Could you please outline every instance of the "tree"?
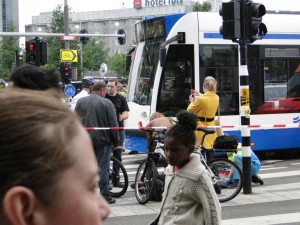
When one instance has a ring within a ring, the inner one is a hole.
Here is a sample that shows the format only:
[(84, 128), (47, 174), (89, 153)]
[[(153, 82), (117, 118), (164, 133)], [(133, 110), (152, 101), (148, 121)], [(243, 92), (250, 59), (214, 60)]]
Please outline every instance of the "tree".
[[(7, 81), (9, 80), (9, 76), (12, 69), (15, 65), (16, 61), (16, 50), (19, 50), (18, 43), (18, 37), (3, 37), (1, 41), (0, 42), (0, 78), (1, 78)], [(8, 28), (8, 32), (12, 32), (14, 31), (14, 27), (12, 26)]]
[[(60, 51), (61, 49), (65, 49), (65, 44), (61, 39), (60, 37), (47, 37), (44, 39), (47, 44), (48, 52), (48, 61), (46, 67), (53, 68), (59, 68), (61, 64), (60, 59)], [(50, 20), (50, 27), (48, 28), (48, 32), (51, 33), (64, 33), (64, 11), (63, 11), (61, 6), (59, 5), (52, 11), (52, 16)], [(77, 41), (70, 41), (70, 49), (77, 49), (78, 43), (79, 45), (79, 40)]]
[[(80, 74), (84, 71), (90, 70), (94, 70), (98, 71), (101, 63), (106, 61), (108, 56), (108, 49), (105, 48), (103, 41), (93, 38), (91, 38), (89, 42), (82, 47), (82, 57), (83, 61), (82, 64), (82, 68), (77, 69), (79, 74)], [(48, 37), (44, 39), (47, 43), (48, 49), (48, 62), (46, 66), (52, 68), (57, 68), (61, 66), (60, 57), (60, 50), (65, 48), (65, 42), (61, 41), (60, 37)], [(64, 33), (64, 12), (59, 4), (53, 11), (52, 16), (50, 22), (50, 26), (48, 30), (49, 33)], [(79, 48), (80, 44), (80, 40), (78, 37), (76, 41), (70, 41), (70, 50), (78, 50), (78, 55), (80, 55), (80, 50)], [(81, 65), (80, 59), (82, 58), (78, 57), (79, 58), (79, 62), (72, 65), (74, 67)]]
[(117, 73), (121, 79), (125, 79), (128, 78), (128, 73), (126, 71), (126, 64), (125, 66), (126, 60), (126, 55), (124, 54), (117, 53), (110, 57), (109, 56), (108, 63), (108, 68), (113, 71), (117, 72)]
[(89, 42), (85, 45), (83, 46), (82, 50), (83, 66), (82, 71), (90, 70), (94, 70), (98, 71), (100, 68), (101, 63), (105, 62), (107, 61), (108, 53), (109, 49), (105, 48), (105, 46), (104, 42), (95, 38), (90, 38)]
[(206, 1), (205, 0), (202, 4), (197, 1), (193, 7), (193, 11), (195, 12), (199, 11), (200, 12), (206, 12), (211, 11), (211, 7), (212, 7), (210, 2)]

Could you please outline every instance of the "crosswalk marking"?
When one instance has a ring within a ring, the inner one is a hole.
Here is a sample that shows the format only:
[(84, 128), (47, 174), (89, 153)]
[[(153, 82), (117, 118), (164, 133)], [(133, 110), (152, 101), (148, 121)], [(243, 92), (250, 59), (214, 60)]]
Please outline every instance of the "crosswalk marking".
[(271, 167), (266, 168), (262, 167), (260, 171), (276, 170), (283, 169), (288, 168), (286, 167), (275, 167), (269, 168)]
[(294, 171), (279, 172), (273, 173), (261, 174), (259, 175), (263, 178), (268, 178), (283, 177), (294, 176), (298, 176), (300, 175), (300, 171), (298, 170), (296, 170)]
[(293, 223), (300, 222), (300, 213), (289, 213), (285, 214), (281, 214), (264, 216), (260, 216), (250, 217), (235, 219), (222, 220), (222, 225), (241, 225), (239, 224), (248, 225), (258, 224), (271, 225)]
[[(246, 205), (265, 203), (269, 203), (293, 200), (300, 200), (300, 182), (296, 182), (300, 180), (297, 176), (300, 176), (300, 171), (296, 170), (288, 171), (281, 171), (289, 168), (284, 166), (278, 167), (274, 166), (274, 163), (269, 165), (263, 165), (259, 175), (264, 179), (266, 185), (257, 185), (253, 184), (252, 189), (252, 194), (247, 195), (243, 194), (243, 190), (236, 198), (228, 202), (222, 203), (222, 207)], [(119, 217), (141, 215), (153, 215), (153, 219), (158, 212), (159, 212), (161, 203), (150, 201), (145, 206), (138, 203), (134, 195), (134, 190), (129, 186), (127, 192), (123, 197), (117, 199), (117, 204), (111, 206), (112, 212), (109, 217)], [(291, 223), (300, 224), (300, 214), (296, 209), (293, 213), (289, 213), (277, 215), (270, 215), (250, 217), (230, 219), (222, 220), (222, 225), (251, 225), (256, 224), (275, 225)], [(141, 154), (137, 155), (124, 155), (123, 162), (128, 174), (130, 184), (134, 181), (135, 175), (140, 162), (146, 157), (146, 154)], [(296, 183), (288, 183), (272, 185), (273, 182), (269, 182), (267, 181), (276, 178), (295, 176), (295, 182)], [(288, 163), (297, 167), (300, 163)]]

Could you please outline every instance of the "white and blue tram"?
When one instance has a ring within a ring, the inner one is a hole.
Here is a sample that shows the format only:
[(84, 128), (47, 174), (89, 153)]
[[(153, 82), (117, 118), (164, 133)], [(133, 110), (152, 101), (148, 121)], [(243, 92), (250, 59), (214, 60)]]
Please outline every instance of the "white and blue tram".
[[(179, 110), (186, 109), (189, 103), (188, 98), (191, 88), (202, 91), (202, 82), (205, 76), (210, 75), (214, 76), (218, 82), (217, 93), (220, 97), (221, 125), (235, 126), (235, 128), (225, 130), (228, 134), (240, 136), (239, 94), (239, 45), (223, 38), (218, 31), (222, 23), (222, 18), (217, 13), (201, 12), (195, 12), (186, 14), (176, 14), (159, 17), (147, 18), (135, 25), (136, 38), (137, 44), (134, 50), (134, 55), (131, 65), (128, 86), (128, 102), (130, 109), (130, 114), (126, 127), (137, 127), (141, 122), (144, 126), (153, 112), (161, 112), (168, 116), (175, 116)], [(286, 124), (300, 124), (300, 27), (299, 23), (300, 15), (267, 14), (262, 18), (268, 29), (268, 33), (262, 40), (258, 40), (248, 46), (248, 62), (251, 116), (249, 123), (262, 126), (251, 130), (251, 141), (255, 145), (251, 148), (256, 151), (291, 149), (300, 149), (300, 128), (287, 128), (265, 129), (263, 125)], [(126, 148), (138, 151), (146, 151), (145, 139), (135, 132), (127, 130)], [(159, 54), (161, 46), (165, 41), (169, 42), (165, 48), (166, 52), (162, 68)], [(169, 41), (180, 32), (184, 34), (186, 40)]]

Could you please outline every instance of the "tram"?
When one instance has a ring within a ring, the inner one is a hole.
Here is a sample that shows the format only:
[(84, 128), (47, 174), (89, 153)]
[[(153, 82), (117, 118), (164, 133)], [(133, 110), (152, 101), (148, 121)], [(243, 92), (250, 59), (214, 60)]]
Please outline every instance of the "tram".
[[(239, 45), (229, 40), (224, 40), (218, 31), (223, 21), (219, 13), (203, 12), (195, 12), (184, 14), (175, 14), (158, 17), (146, 18), (135, 25), (136, 39), (137, 44), (131, 55), (134, 54), (131, 64), (128, 85), (128, 103), (130, 110), (130, 115), (124, 127), (136, 127), (147, 124), (151, 114), (155, 112), (160, 112), (168, 116), (174, 117), (179, 110), (186, 109), (189, 103), (188, 98), (191, 88), (202, 91), (202, 83), (206, 75), (214, 76), (218, 82), (217, 93), (220, 99), (221, 125), (235, 127), (223, 130), (230, 135), (236, 135), (240, 137), (239, 92)], [(248, 63), (251, 113), (250, 118), (250, 124), (259, 125), (251, 130), (251, 141), (254, 145), (251, 149), (258, 151), (300, 149), (300, 129), (295, 127), (287, 128), (272, 128), (275, 124), (300, 125), (300, 27), (298, 22), (300, 18), (300, 14), (267, 14), (262, 18), (268, 30), (264, 38), (248, 45)], [(127, 129), (126, 148), (136, 151), (145, 151), (146, 146), (144, 136)], [(184, 34), (184, 39), (175, 38), (179, 34)], [(164, 45), (163, 53), (166, 57), (160, 57)], [(266, 129), (268, 125), (271, 129)]]

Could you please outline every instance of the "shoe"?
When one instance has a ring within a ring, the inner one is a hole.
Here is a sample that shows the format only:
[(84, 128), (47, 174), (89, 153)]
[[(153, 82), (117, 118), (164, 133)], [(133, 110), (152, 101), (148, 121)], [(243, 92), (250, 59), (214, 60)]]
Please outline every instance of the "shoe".
[(252, 181), (253, 183), (263, 185), (264, 183), (262, 179), (257, 175), (253, 175), (252, 177)]
[(105, 200), (110, 204), (115, 204), (116, 203), (116, 199), (110, 198)]
[[(143, 182), (142, 181), (138, 181), (138, 187), (141, 188), (139, 187), (144, 187), (145, 186)], [(133, 184), (130, 184), (130, 187), (133, 189), (135, 189), (135, 183), (131, 183)]]
[(133, 150), (128, 153), (128, 154), (132, 155), (133, 154), (138, 154), (138, 151), (133, 151)]
[(113, 187), (123, 188), (124, 186), (124, 184), (118, 181), (117, 182), (113, 182)]

